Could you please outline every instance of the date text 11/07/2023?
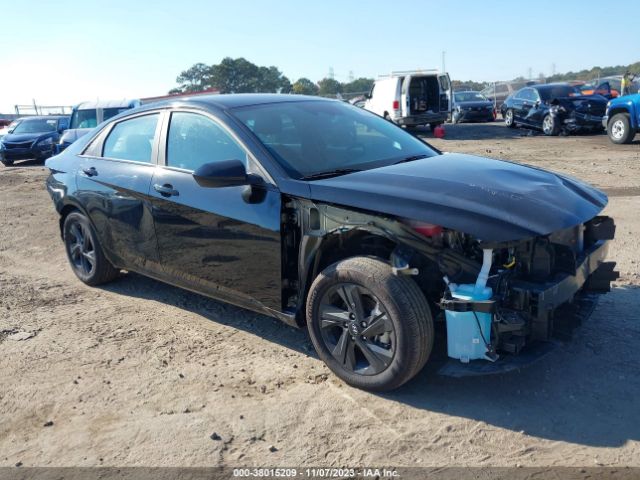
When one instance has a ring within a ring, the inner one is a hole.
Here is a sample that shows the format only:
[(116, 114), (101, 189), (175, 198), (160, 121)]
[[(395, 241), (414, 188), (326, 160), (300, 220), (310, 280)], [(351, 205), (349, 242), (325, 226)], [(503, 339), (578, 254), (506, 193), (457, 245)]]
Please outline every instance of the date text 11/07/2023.
[(292, 468), (237, 468), (233, 470), (233, 478), (271, 478), (275, 477), (288, 478), (308, 478), (312, 479), (319, 478), (399, 478), (398, 470), (385, 468), (304, 468), (300, 469)]

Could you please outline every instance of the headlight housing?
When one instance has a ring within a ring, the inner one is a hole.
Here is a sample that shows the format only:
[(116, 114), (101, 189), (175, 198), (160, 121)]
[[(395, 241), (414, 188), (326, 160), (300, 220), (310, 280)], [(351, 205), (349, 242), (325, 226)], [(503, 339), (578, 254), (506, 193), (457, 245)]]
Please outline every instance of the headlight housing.
[(40, 147), (42, 147), (49, 146), (53, 144), (53, 139), (50, 137), (49, 137), (42, 140), (38, 141), (36, 145)]
[(5, 150), (5, 147), (3, 142), (1, 140), (0, 142), (0, 151)]

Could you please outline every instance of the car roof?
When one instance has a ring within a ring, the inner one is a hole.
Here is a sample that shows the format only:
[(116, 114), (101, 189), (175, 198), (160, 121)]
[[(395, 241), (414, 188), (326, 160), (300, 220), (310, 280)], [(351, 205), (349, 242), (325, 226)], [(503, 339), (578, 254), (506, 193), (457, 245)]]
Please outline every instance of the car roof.
[(140, 101), (133, 99), (123, 99), (119, 100), (111, 100), (93, 101), (89, 101), (81, 102), (73, 108), (80, 110), (86, 109), (109, 108), (131, 108), (139, 105)]
[(31, 120), (35, 119), (39, 120), (44, 119), (58, 119), (69, 118), (69, 116), (67, 115), (45, 115), (41, 116), (31, 116), (23, 117), (13, 120)]
[(554, 83), (540, 84), (532, 85), (526, 88), (533, 88), (539, 90), (541, 90), (556, 87), (562, 87), (560, 86), (569, 87), (573, 87), (571, 88), (575, 87), (567, 82), (556, 82)]
[(336, 102), (336, 100), (313, 96), (286, 94), (225, 94), (201, 95), (190, 97), (181, 97), (178, 99), (169, 99), (146, 105), (144, 106), (154, 108), (162, 105), (181, 106), (185, 106), (214, 107), (220, 109), (228, 109), (247, 106), (280, 103), (287, 103), (307, 101), (317, 101)]

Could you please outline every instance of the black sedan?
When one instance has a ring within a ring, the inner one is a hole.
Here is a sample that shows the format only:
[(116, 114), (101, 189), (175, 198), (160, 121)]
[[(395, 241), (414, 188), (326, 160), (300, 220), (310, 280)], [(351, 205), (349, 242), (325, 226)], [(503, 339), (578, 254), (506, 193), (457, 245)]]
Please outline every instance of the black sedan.
[[(435, 325), (446, 317), (450, 356), (466, 361), (516, 353), (530, 343), (554, 335), (554, 311), (585, 291), (607, 288), (614, 271), (604, 260), (614, 226), (610, 218), (597, 216), (608, 201), (603, 193), (574, 179), (508, 162), (452, 153), (445, 155), (400, 128), (371, 113), (338, 101), (300, 96), (266, 95), (218, 95), (196, 97), (133, 109), (106, 122), (46, 163), (51, 172), (46, 184), (60, 217), (61, 233), (72, 270), (87, 285), (98, 285), (118, 278), (121, 269), (136, 272), (300, 326), (306, 325), (319, 357), (345, 382), (369, 390), (388, 390), (402, 385), (420, 371), (432, 352)], [(467, 318), (460, 326), (449, 328), (449, 318)], [(458, 295), (469, 287), (482, 295)], [(485, 328), (486, 317), (496, 321)]]
[(465, 121), (491, 121), (495, 120), (495, 111), (493, 102), (484, 97), (480, 92), (472, 91), (463, 91), (459, 92), (454, 92), (454, 107), (452, 113), (452, 123), (459, 123)]
[(566, 83), (554, 83), (529, 86), (519, 90), (509, 97), (502, 105), (501, 110), (506, 126), (513, 128), (517, 126), (524, 126), (542, 130), (545, 135), (557, 135), (561, 133), (570, 133), (582, 131), (603, 131), (602, 120), (606, 110), (607, 99), (598, 95), (583, 96), (578, 88)]
[(69, 117), (63, 116), (43, 116), (41, 117), (30, 117), (22, 119), (0, 140), (0, 161), (6, 166), (13, 165), (14, 161), (28, 159), (45, 160), (53, 155), (55, 145), (59, 139), (61, 134), (69, 126)]

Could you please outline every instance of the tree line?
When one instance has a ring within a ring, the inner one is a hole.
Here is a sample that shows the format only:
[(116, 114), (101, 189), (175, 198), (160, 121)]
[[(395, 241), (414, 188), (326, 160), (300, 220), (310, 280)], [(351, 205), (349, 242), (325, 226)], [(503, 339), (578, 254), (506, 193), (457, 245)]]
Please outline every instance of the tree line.
[(332, 78), (324, 78), (317, 82), (304, 77), (298, 79), (293, 83), (275, 66), (264, 67), (256, 65), (244, 58), (234, 58), (226, 57), (219, 64), (209, 65), (202, 63), (198, 63), (180, 73), (176, 79), (179, 86), (169, 91), (170, 94), (179, 93), (192, 93), (212, 89), (216, 89), (223, 93), (290, 93), (326, 96), (335, 96), (339, 94), (354, 94), (368, 92), (372, 87), (374, 80), (370, 78), (360, 78), (347, 82), (340, 82)]
[[(188, 69), (181, 72), (176, 79), (178, 86), (168, 93), (192, 93), (216, 88), (221, 93), (290, 93), (333, 97), (340, 95), (351, 97), (369, 92), (375, 79), (362, 77), (346, 82), (341, 82), (333, 78), (326, 77), (316, 82), (304, 77), (298, 79), (293, 83), (275, 66), (258, 66), (242, 57), (234, 59), (226, 56), (219, 64), (208, 65), (203, 63), (197, 63)], [(613, 75), (619, 75), (629, 71), (640, 74), (640, 61), (632, 64), (610, 67), (595, 67), (577, 72), (568, 72), (547, 77), (546, 82), (573, 80), (587, 80)], [(454, 90), (481, 90), (490, 83), (483, 82), (452, 80)], [(540, 81), (544, 82), (546, 78), (541, 74)]]

